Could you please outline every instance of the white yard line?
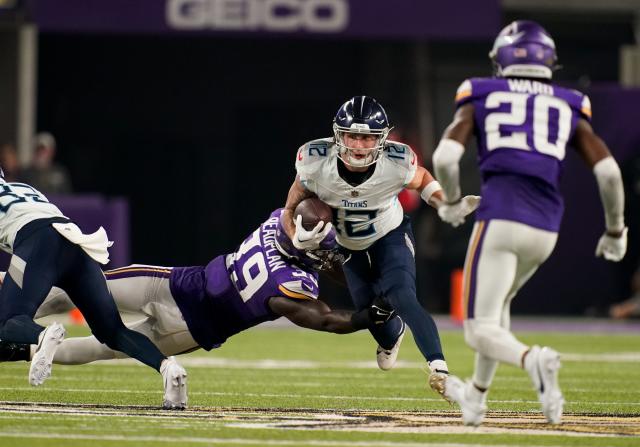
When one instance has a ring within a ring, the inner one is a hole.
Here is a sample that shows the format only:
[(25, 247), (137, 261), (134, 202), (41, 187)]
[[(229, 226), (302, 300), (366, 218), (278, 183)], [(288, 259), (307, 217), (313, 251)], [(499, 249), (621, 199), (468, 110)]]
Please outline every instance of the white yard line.
[[(469, 447), (481, 445), (486, 446), (486, 444), (464, 443), (420, 442), (367, 441), (356, 441), (352, 440), (338, 441), (331, 441), (315, 439), (285, 440), (241, 438), (176, 437), (116, 435), (91, 435), (56, 433), (47, 432), (42, 434), (29, 433), (0, 432), (0, 438), (62, 439), (76, 440), (119, 441), (130, 443), (142, 442), (191, 443), (235, 445), (307, 446), (332, 447), (346, 446), (351, 447), (420, 447), (427, 446), (458, 447)], [(564, 447), (562, 446), (553, 446), (545, 444), (540, 446), (529, 445), (528, 447)], [(504, 445), (492, 444), (493, 447), (513, 447), (513, 445)]]
[[(186, 367), (194, 367), (254, 369), (307, 369), (330, 368), (377, 369), (377, 363), (373, 361), (330, 361), (296, 360), (262, 359), (249, 360), (203, 356), (180, 357), (180, 363)], [(561, 353), (562, 361), (579, 362), (610, 362), (633, 363), (640, 362), (640, 352), (620, 352), (616, 353), (583, 354), (575, 353)], [(426, 369), (426, 361), (409, 361), (399, 360), (393, 369)], [(102, 364), (114, 364), (141, 365), (138, 361), (130, 359), (121, 359), (119, 360), (109, 360), (94, 362), (95, 365)]]
[[(273, 393), (222, 392), (211, 392), (189, 391), (189, 395), (220, 396), (229, 396), (238, 397), (245, 396), (263, 398), (291, 398), (306, 399), (346, 400), (389, 401), (441, 402), (443, 402), (442, 398), (418, 397), (393, 397), (371, 396), (360, 395), (354, 396), (344, 396), (317, 394)], [(160, 394), (162, 390), (125, 390), (106, 388), (101, 389), (89, 388), (49, 388), (49, 391), (53, 391), (69, 393), (97, 393), (120, 394), (144, 394), (153, 395)], [(640, 402), (632, 401), (590, 401), (589, 404), (602, 405), (640, 406)], [(488, 403), (527, 404), (531, 404), (536, 405), (540, 403), (536, 400), (503, 400), (489, 399)], [(23, 391), (40, 392), (39, 389), (32, 387), (0, 387), (0, 391)], [(582, 404), (582, 401), (566, 401), (567, 404)]]

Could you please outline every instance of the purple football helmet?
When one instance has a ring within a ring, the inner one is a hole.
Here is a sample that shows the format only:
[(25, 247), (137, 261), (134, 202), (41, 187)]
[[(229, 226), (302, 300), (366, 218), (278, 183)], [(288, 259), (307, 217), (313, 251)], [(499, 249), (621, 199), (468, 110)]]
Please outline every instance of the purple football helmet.
[(489, 56), (493, 63), (495, 75), (499, 77), (521, 77), (551, 79), (553, 71), (558, 68), (555, 43), (547, 31), (534, 21), (524, 20), (518, 20), (509, 24), (500, 32), (495, 41)]
[(335, 229), (333, 228), (320, 244), (319, 248), (315, 250), (300, 250), (295, 247), (293, 243), (284, 230), (281, 222), (279, 222), (277, 227), (275, 240), (278, 251), (287, 258), (298, 264), (316, 271), (332, 269), (336, 263), (342, 263), (343, 256), (338, 252), (338, 248)]

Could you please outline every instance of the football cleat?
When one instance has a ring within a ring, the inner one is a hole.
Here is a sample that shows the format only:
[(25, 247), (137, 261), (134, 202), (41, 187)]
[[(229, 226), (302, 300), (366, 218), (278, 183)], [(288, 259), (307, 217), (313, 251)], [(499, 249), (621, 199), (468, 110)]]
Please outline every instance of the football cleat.
[(448, 376), (448, 372), (443, 372), (435, 371), (431, 372), (428, 379), (429, 385), (433, 391), (437, 392), (440, 395), (446, 400), (451, 403), (445, 394), (445, 386), (446, 380)]
[(163, 409), (177, 409), (181, 410), (186, 408), (187, 404), (187, 374), (184, 368), (177, 362), (173, 356), (171, 356), (161, 363), (160, 372), (163, 377), (165, 392), (163, 402)]
[(378, 345), (376, 353), (377, 359), (377, 363), (380, 369), (386, 371), (392, 369), (395, 365), (399, 351), (401, 343), (406, 331), (406, 326), (403, 320), (401, 331), (393, 347), (389, 349), (386, 349)]
[(538, 394), (538, 398), (542, 405), (542, 411), (548, 422), (552, 424), (560, 424), (562, 418), (564, 402), (563, 396), (559, 387), (558, 378), (559, 370), (561, 366), (559, 353), (550, 348), (546, 347), (533, 346), (529, 351), (525, 363), (525, 368), (529, 374), (536, 390)]
[(51, 374), (52, 364), (53, 358), (58, 347), (64, 338), (65, 334), (65, 328), (60, 324), (55, 322), (45, 328), (40, 335), (38, 344), (30, 365), (29, 374), (29, 383), (33, 386), (40, 386)]
[(487, 410), (486, 401), (487, 392), (481, 392), (474, 387), (471, 381), (464, 382), (459, 378), (452, 375), (447, 375), (445, 382), (444, 396), (446, 400), (457, 403), (461, 410), (463, 423), (466, 425), (479, 426), (482, 422), (485, 416)]

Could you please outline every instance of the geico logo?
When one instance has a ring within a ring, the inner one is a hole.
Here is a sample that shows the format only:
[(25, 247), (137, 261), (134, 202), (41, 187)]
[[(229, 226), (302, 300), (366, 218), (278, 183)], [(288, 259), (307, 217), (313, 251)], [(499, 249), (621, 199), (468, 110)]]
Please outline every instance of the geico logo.
[(166, 4), (167, 23), (173, 28), (187, 30), (215, 29), (220, 30), (246, 30), (291, 31), (304, 30), (314, 32), (340, 32), (347, 26), (349, 13), (348, 0), (168, 0)]

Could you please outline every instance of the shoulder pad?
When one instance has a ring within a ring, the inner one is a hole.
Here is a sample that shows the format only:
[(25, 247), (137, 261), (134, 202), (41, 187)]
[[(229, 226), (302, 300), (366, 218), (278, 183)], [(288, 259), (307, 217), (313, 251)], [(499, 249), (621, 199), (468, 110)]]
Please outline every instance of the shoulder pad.
[(299, 174), (303, 175), (315, 171), (317, 164), (325, 160), (329, 157), (333, 140), (328, 138), (309, 141), (299, 148), (297, 152), (295, 165)]
[(589, 97), (578, 90), (565, 88), (554, 85), (554, 89), (556, 89), (556, 96), (566, 101), (570, 106), (580, 117), (585, 119), (590, 122), (592, 117), (591, 104)]
[(456, 107), (459, 107), (467, 103), (477, 99), (497, 89), (500, 90), (504, 81), (503, 79), (483, 78), (470, 78), (462, 82), (458, 88), (456, 93), (455, 100)]
[(303, 279), (297, 279), (299, 280), (288, 281), (280, 283), (278, 287), (279, 291), (286, 297), (300, 299), (318, 299), (318, 287), (310, 282)]
[(580, 105), (580, 109), (581, 115), (589, 121), (591, 121), (592, 115), (591, 103), (589, 98), (587, 95), (583, 95), (582, 100)]
[(394, 141), (387, 141), (382, 155), (399, 168), (399, 174), (403, 180), (403, 184), (405, 185), (411, 181), (415, 175), (418, 164), (417, 156), (410, 146), (406, 144)]
[(456, 105), (460, 105), (466, 102), (470, 99), (472, 95), (472, 91), (473, 87), (471, 82), (468, 78), (461, 83), (456, 92), (455, 99)]

